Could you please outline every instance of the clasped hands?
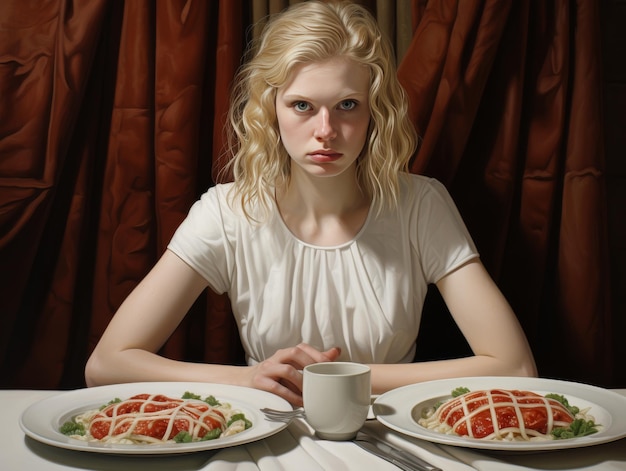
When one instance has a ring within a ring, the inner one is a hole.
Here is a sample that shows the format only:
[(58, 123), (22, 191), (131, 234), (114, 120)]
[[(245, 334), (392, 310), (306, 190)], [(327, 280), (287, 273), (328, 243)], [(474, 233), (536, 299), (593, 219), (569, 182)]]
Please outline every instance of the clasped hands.
[(325, 351), (320, 351), (307, 343), (302, 343), (296, 346), (278, 350), (269, 358), (249, 368), (249, 382), (252, 387), (270, 392), (283, 398), (298, 408), (303, 405), (302, 394), (303, 379), (302, 370), (305, 366), (315, 363), (334, 361), (339, 357), (341, 351), (337, 346)]

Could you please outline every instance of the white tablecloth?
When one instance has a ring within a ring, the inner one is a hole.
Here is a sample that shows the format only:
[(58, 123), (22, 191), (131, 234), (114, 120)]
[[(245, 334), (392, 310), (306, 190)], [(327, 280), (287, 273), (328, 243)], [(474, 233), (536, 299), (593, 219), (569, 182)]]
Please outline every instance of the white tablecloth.
[[(293, 470), (302, 471), (313, 470), (398, 471), (395, 466), (372, 455), (350, 442), (336, 442), (320, 440), (314, 437), (305, 421), (295, 421), (286, 429), (275, 435), (260, 441), (218, 451), (206, 451), (174, 456), (112, 455), (66, 450), (40, 443), (24, 435), (19, 426), (20, 415), (31, 403), (61, 392), (34, 390), (0, 390), (0, 413), (3, 425), (0, 429), (0, 471), (35, 470), (39, 471), (77, 469), (123, 471), (130, 469), (157, 471), (163, 470), (256, 471)], [(371, 432), (382, 435), (397, 445), (410, 451), (446, 471), (512, 471), (529, 470), (626, 471), (626, 439), (590, 447), (538, 453), (512, 453), (476, 451), (464, 448), (433, 444), (401, 435), (391, 431), (376, 421), (368, 421), (365, 427)], [(626, 395), (626, 390), (618, 390), (621, 394)]]

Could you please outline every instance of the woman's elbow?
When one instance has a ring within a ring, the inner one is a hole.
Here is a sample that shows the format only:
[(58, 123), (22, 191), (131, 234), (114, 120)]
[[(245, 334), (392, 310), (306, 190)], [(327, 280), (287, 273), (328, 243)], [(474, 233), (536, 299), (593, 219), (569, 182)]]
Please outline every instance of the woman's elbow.
[(531, 363), (533, 364), (529, 366), (525, 369), (524, 374), (525, 376), (532, 377), (537, 377), (538, 375), (538, 371), (536, 366), (534, 362)]
[(89, 358), (85, 366), (84, 372), (85, 380), (87, 387), (91, 387), (98, 386), (105, 384), (103, 371), (104, 367), (98, 357), (98, 354), (94, 351)]
[(520, 361), (517, 366), (515, 376), (530, 377), (538, 377), (538, 371), (533, 356), (529, 355)]

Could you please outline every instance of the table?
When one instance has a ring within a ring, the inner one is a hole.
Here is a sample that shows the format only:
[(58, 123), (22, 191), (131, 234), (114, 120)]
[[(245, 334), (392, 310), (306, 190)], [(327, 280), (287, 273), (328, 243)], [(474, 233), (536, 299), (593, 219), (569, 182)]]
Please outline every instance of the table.
[[(0, 415), (4, 424), (0, 429), (0, 470), (31, 470), (46, 471), (76, 469), (107, 471), (124, 471), (128, 469), (157, 471), (164, 470), (178, 471), (191, 470), (243, 471), (272, 470), (357, 470), (398, 471), (396, 467), (362, 450), (351, 442), (332, 442), (316, 439), (305, 422), (295, 421), (286, 429), (271, 437), (253, 443), (217, 451), (208, 451), (172, 456), (107, 455), (61, 449), (40, 443), (25, 436), (19, 426), (19, 416), (30, 404), (62, 391), (42, 390), (0, 390)], [(559, 451), (536, 453), (479, 452), (467, 449), (429, 443), (396, 434), (376, 421), (370, 421), (365, 425), (372, 433), (385, 434), (412, 451), (448, 471), (493, 471), (556, 470), (599, 471), (626, 470), (626, 439), (596, 446)], [(626, 397), (626, 389), (615, 390)]]

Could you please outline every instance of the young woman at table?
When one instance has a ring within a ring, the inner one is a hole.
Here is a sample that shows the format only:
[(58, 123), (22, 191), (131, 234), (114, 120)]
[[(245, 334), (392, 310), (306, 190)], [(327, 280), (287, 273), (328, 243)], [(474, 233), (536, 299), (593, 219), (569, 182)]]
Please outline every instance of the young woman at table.
[[(533, 356), (514, 313), (482, 265), (472, 241), (448, 193), (438, 181), (406, 172), (408, 161), (415, 150), (416, 138), (406, 113), (406, 97), (397, 80), (392, 51), (371, 15), (359, 5), (308, 1), (290, 8), (274, 19), (265, 30), (254, 58), (242, 68), (230, 113), (234, 144), (231, 166), (235, 182), (210, 188), (191, 209), (158, 263), (120, 307), (86, 365), (87, 385), (137, 381), (204, 381), (248, 386), (276, 393), (296, 405), (301, 404), (302, 367), (315, 362), (346, 360), (371, 364), (374, 394), (411, 383), (442, 378), (475, 375), (536, 375)], [(206, 286), (229, 295), (249, 366), (186, 363), (165, 358), (156, 354)], [(435, 283), (474, 353), (471, 357), (418, 363), (412, 361), (428, 283)]]

